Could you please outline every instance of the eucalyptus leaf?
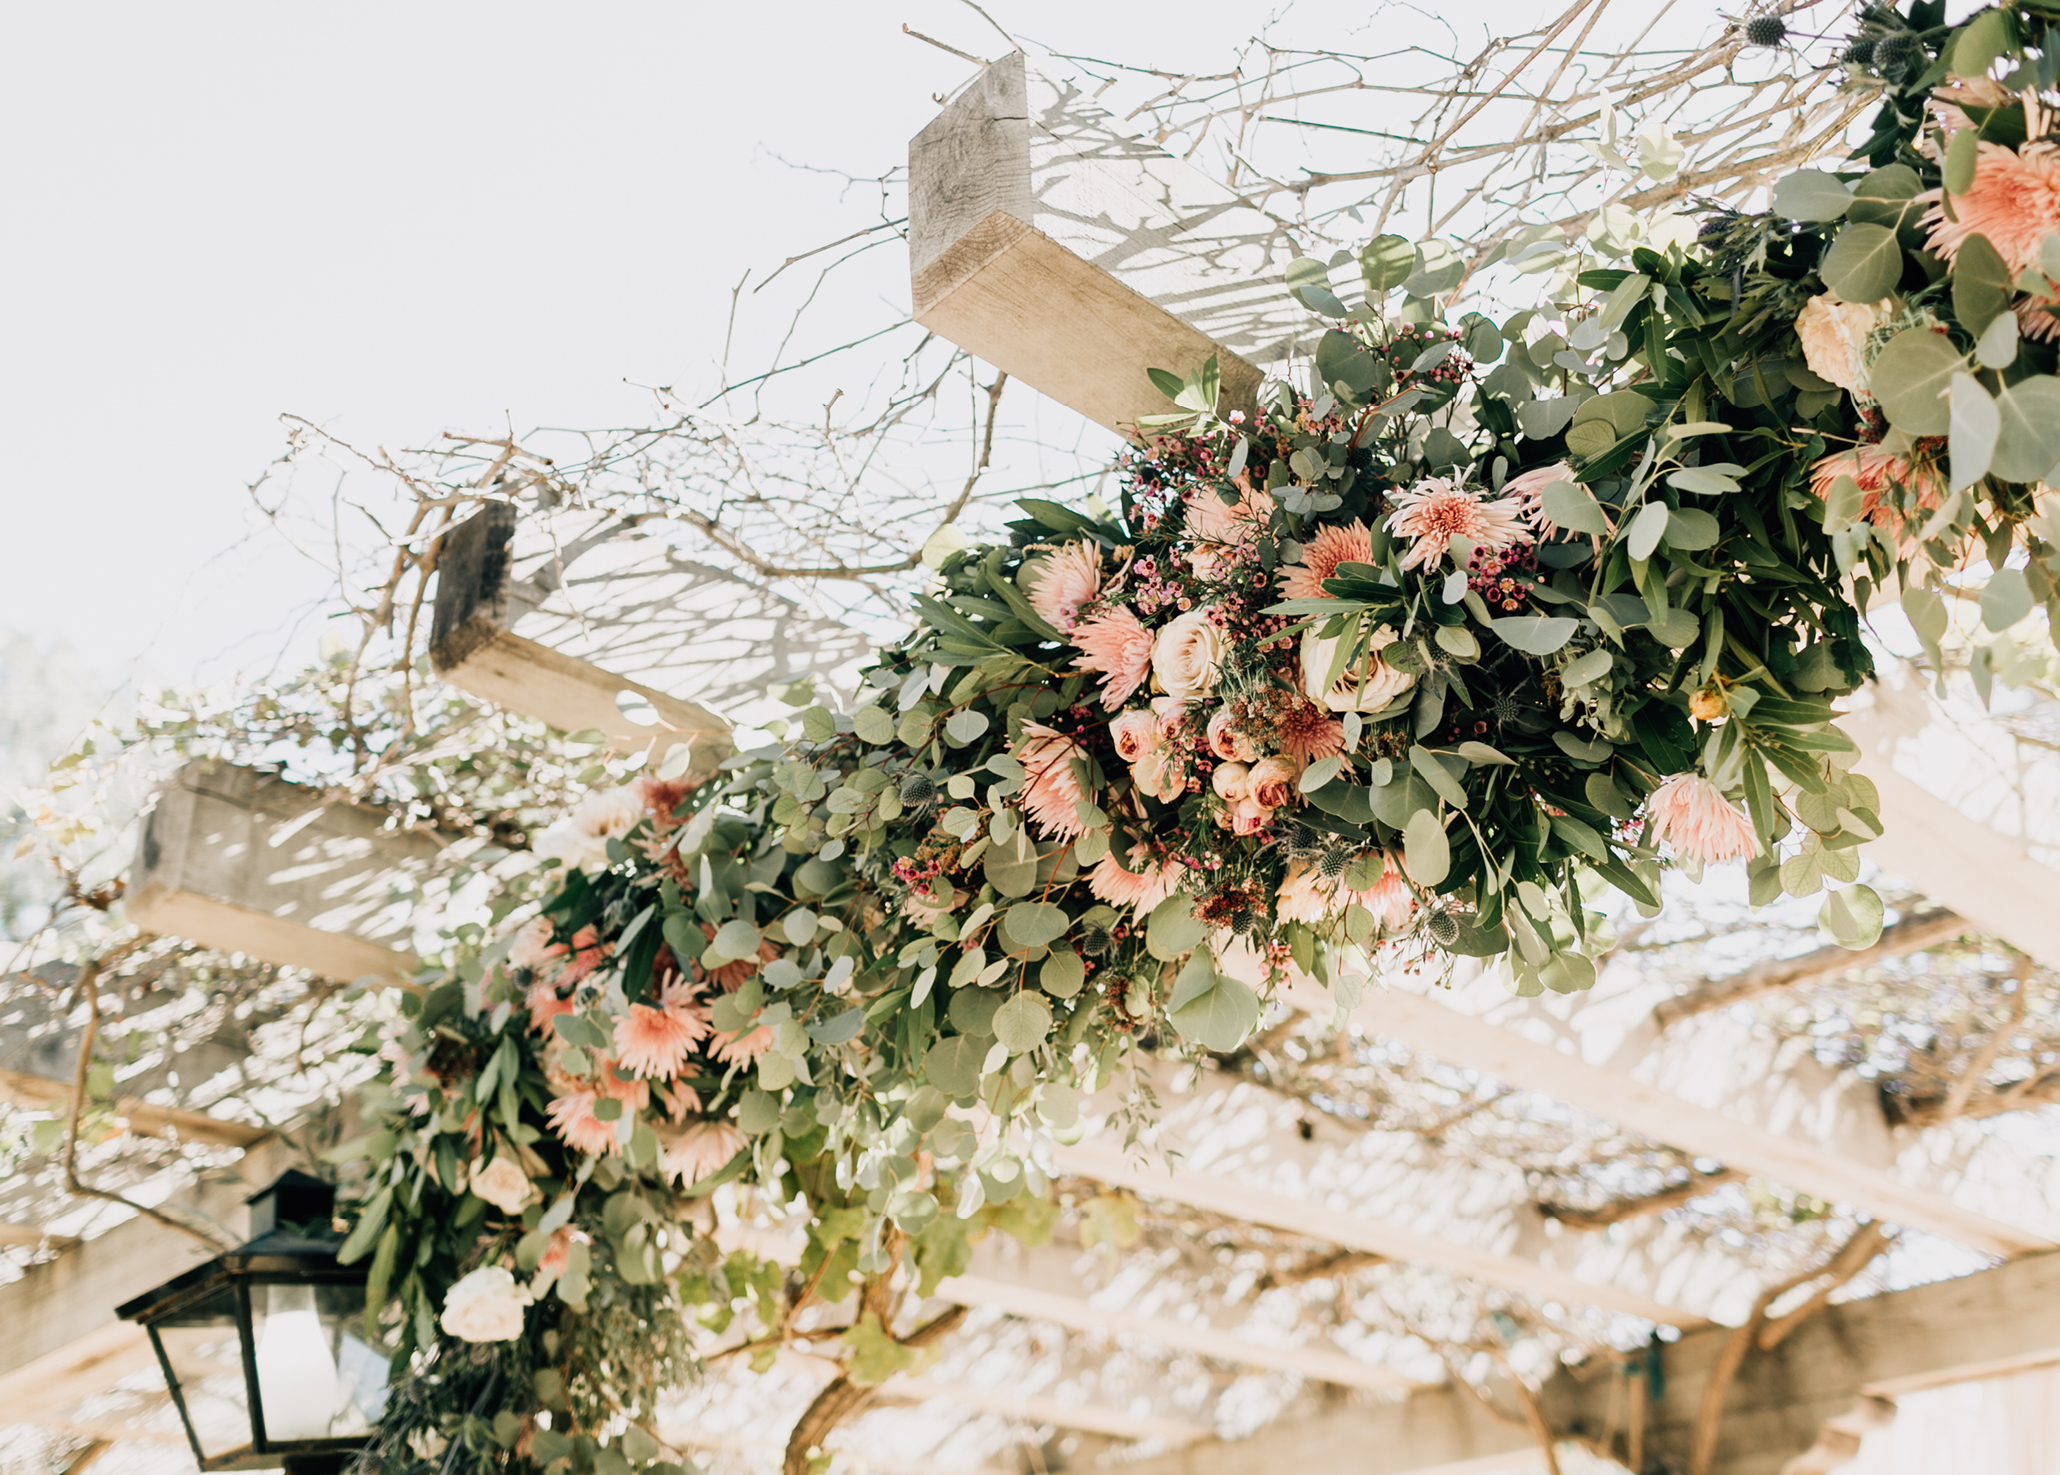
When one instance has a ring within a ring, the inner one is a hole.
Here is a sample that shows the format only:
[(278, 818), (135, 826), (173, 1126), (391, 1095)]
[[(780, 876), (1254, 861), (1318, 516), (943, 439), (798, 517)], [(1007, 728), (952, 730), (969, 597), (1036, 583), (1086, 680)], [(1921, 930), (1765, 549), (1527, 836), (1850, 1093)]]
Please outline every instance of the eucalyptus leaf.
[(1994, 398), (2000, 426), (1989, 470), (1995, 475), (2013, 483), (2041, 482), (2060, 460), (2060, 379), (2040, 374), (2005, 388)]
[(1805, 169), (1784, 176), (1774, 184), (1772, 204), (1776, 213), (1789, 219), (1811, 222), (1826, 222), (1842, 218), (1852, 202), (1852, 192), (1846, 184), (1825, 171)]
[(1995, 403), (1977, 380), (1963, 372), (1956, 372), (1951, 379), (1950, 419), (1950, 489), (1958, 490), (1972, 485), (1988, 473), (1996, 447), (2000, 428), (2000, 415)]
[(1901, 278), (1904, 258), (1894, 230), (1886, 226), (1868, 223), (1849, 223), (1832, 243), (1818, 269), (1826, 285), (1844, 301), (1863, 304), (1876, 302), (1892, 293)]
[(1952, 299), (1955, 317), (1969, 333), (1978, 336), (1987, 328), (1996, 316), (2007, 309), (2015, 290), (2012, 274), (1998, 251), (1986, 236), (1977, 233), (1967, 237), (1958, 248), (1952, 264)]
[(2031, 613), (2035, 600), (2022, 570), (2006, 567), (1992, 575), (1982, 593), (1980, 603), (1983, 625), (1991, 631), (2000, 632), (2008, 629)]
[(1491, 627), (1499, 638), (1514, 648), (1534, 656), (1550, 655), (1564, 646), (1578, 629), (1578, 622), (1572, 618), (1531, 615), (1520, 615), (1495, 618)]
[(1404, 828), (1404, 853), (1409, 876), (1419, 885), (1433, 887), (1444, 881), (1450, 870), (1450, 848), (1448, 839), (1437, 814), (1430, 810), (1420, 810), (1411, 816)]
[(1179, 893), (1161, 902), (1150, 915), (1146, 935), (1147, 949), (1153, 957), (1163, 961), (1175, 961), (1195, 949), (1206, 935), (1206, 927), (1194, 914), (1193, 898)]
[(1870, 386), (1893, 427), (1913, 436), (1947, 435), (1951, 427), (1947, 398), (1954, 374), (1963, 370), (1965, 360), (1946, 337), (1921, 326), (1903, 330), (1883, 348), (1870, 373)]
[(1669, 510), (1664, 503), (1654, 502), (1643, 507), (1631, 523), (1627, 540), (1629, 551), (1633, 559), (1644, 560), (1649, 559), (1659, 543), (1668, 526)]

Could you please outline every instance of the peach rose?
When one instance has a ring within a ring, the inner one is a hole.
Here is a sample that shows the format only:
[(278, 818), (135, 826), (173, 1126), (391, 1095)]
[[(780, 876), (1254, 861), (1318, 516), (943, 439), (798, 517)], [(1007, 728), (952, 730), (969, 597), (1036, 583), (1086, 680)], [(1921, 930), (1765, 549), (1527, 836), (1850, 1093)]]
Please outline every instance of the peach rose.
[(1184, 781), (1175, 755), (1162, 745), (1147, 750), (1129, 769), (1134, 786), (1147, 795), (1168, 803), (1184, 793)]
[(1164, 736), (1159, 718), (1152, 712), (1140, 709), (1125, 712), (1108, 724), (1119, 758), (1134, 765), (1146, 754), (1164, 745)]
[(1252, 799), (1269, 813), (1294, 799), (1302, 766), (1286, 757), (1269, 757), (1254, 765), (1250, 772), (1250, 791)]
[(1806, 303), (1795, 325), (1808, 367), (1813, 373), (1851, 392), (1865, 393), (1869, 383), (1863, 355), (1867, 339), (1878, 320), (1876, 306), (1844, 302), (1827, 292)]
[(1220, 708), (1209, 720), (1206, 736), (1210, 749), (1217, 758), (1228, 761), (1248, 762), (1258, 756), (1257, 745), (1247, 736), (1233, 728), (1230, 708)]
[(1235, 803), (1231, 810), (1231, 828), (1237, 836), (1250, 836), (1265, 830), (1271, 822), (1272, 812), (1248, 795)]
[(1179, 616), (1159, 631), (1154, 644), (1152, 658), (1153, 671), (1166, 693), (1186, 702), (1214, 692), (1225, 645), (1224, 635), (1205, 610), (1195, 610)]

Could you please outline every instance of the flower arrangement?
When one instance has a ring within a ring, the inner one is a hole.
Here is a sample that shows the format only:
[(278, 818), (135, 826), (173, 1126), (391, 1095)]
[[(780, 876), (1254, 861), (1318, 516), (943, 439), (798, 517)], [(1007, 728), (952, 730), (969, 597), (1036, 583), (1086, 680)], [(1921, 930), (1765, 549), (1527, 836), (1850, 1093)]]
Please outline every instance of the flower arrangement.
[[(1237, 1049), (1290, 968), (1356, 991), (1371, 953), (1400, 968), (1499, 956), (1518, 993), (1586, 988), (1611, 937), (1602, 888), (1656, 909), (1661, 870), (1744, 862), (1754, 903), (1823, 891), (1826, 930), (1856, 948), (1879, 933), (1881, 901), (1857, 879), (1856, 848), (1882, 821), (1831, 705), (1872, 674), (1860, 614), (1889, 580), (1936, 657), (1944, 580), (1978, 550), (1992, 567), (1981, 610), (1996, 631), (2055, 598), (2055, 529), (2037, 503), (2060, 454), (2060, 224), (2045, 103), (2060, 57), (2027, 50), (2030, 10), (1986, 10), (1955, 31), (1923, 0), (1906, 14), (1872, 6), (1847, 54), (1851, 85), (1884, 94), (1866, 171), (1792, 175), (1768, 216), (1712, 215), (1697, 244), (1631, 248), (1568, 308), (1445, 321), (1457, 277), (1438, 252), (1382, 236), (1359, 253), (1359, 301), (1348, 308), (1322, 262), (1294, 262), (1289, 288), (1323, 320), (1306, 389), (1269, 381), (1255, 405), (1223, 412), (1215, 366), (1152, 374), (1178, 411), (1148, 420), (1121, 468), (1118, 506), (1023, 500), (1005, 542), (944, 554), (909, 637), (882, 652), (848, 705), (796, 686), (789, 728), (692, 791), (658, 773), (591, 798), (535, 841), (565, 879), (535, 920), (471, 942), (458, 974), (409, 997), (387, 1040), (383, 1127), (355, 1149), (371, 1175), (344, 1257), (373, 1256), (371, 1302), (416, 1361), (381, 1433), (386, 1466), (457, 1444), (480, 1470), (524, 1461), (567, 1472), (667, 1463), (639, 1395), (690, 1367), (695, 1329), (743, 1326), (741, 1347), (768, 1358), (810, 1307), (863, 1293), (844, 1340), (867, 1378), (909, 1365), (881, 1299), (963, 1269), (970, 1237), (993, 1225), (1034, 1240), (1049, 1229), (1047, 1153), (1133, 1048)], [(801, 1210), (810, 1228), (800, 1287), (709, 1239), (708, 1199), (728, 1185)]]

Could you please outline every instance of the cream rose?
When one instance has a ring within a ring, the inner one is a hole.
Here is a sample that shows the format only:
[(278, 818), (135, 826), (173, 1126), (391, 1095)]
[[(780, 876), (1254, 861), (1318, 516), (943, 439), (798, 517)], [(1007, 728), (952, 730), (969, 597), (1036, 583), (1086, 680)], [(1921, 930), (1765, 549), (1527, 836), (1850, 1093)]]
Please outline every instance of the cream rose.
[(1206, 696), (1214, 691), (1225, 643), (1223, 635), (1204, 609), (1182, 614), (1158, 632), (1152, 654), (1153, 671), (1166, 693), (1184, 702)]
[(1271, 821), (1271, 812), (1248, 796), (1238, 801), (1232, 808), (1231, 827), (1235, 835), (1244, 836), (1254, 835), (1265, 829)]
[(439, 1322), (445, 1332), (464, 1341), (479, 1343), (510, 1341), (522, 1336), (525, 1310), (534, 1300), (528, 1288), (518, 1285), (509, 1271), (496, 1265), (474, 1270), (450, 1288)]
[(539, 858), (559, 858), (567, 867), (591, 871), (604, 870), (608, 864), (607, 841), (622, 838), (645, 814), (645, 800), (635, 786), (630, 785), (591, 794), (582, 799), (571, 815), (550, 825), (537, 836), (532, 848)]
[(509, 1214), (519, 1213), (531, 1199), (533, 1192), (531, 1182), (511, 1157), (499, 1156), (483, 1167), (476, 1162), (472, 1166), (470, 1187), (471, 1192)]
[(1242, 762), (1224, 762), (1216, 768), (1212, 776), (1212, 787), (1217, 796), (1232, 805), (1252, 795), (1252, 771)]
[(1269, 813), (1292, 800), (1296, 793), (1302, 766), (1289, 758), (1276, 756), (1264, 759), (1252, 767), (1249, 777), (1250, 795), (1253, 801)]
[(1161, 723), (1156, 713), (1145, 710), (1133, 710), (1122, 714), (1108, 724), (1119, 758), (1126, 763), (1135, 763), (1146, 754), (1163, 746), (1164, 738)]
[(1877, 310), (1873, 305), (1846, 303), (1828, 292), (1811, 299), (1802, 309), (1796, 324), (1807, 366), (1815, 374), (1851, 392), (1864, 393), (1869, 386), (1864, 354), (1867, 338), (1878, 321)]
[(1313, 629), (1304, 635), (1301, 656), (1305, 693), (1312, 700), (1323, 704), (1333, 711), (1378, 711), (1412, 686), (1416, 676), (1392, 668), (1378, 653), (1400, 637), (1392, 627), (1384, 627), (1371, 634), (1368, 652), (1364, 652), (1326, 689), (1323, 684), (1336, 658), (1338, 639), (1320, 637)]
[(1184, 792), (1184, 782), (1179, 776), (1179, 768), (1170, 752), (1164, 746), (1156, 746), (1146, 751), (1130, 768), (1130, 775), (1135, 786), (1146, 795), (1168, 802)]

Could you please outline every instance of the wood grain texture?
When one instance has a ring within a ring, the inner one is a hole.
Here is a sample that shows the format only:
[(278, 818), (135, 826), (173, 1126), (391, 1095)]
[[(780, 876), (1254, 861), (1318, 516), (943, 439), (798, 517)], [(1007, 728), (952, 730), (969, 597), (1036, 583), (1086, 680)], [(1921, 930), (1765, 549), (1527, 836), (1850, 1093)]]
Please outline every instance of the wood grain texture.
[(913, 300), (918, 321), (1098, 423), (1118, 429), (1170, 408), (1141, 372), (1148, 365), (1184, 374), (1214, 353), (1223, 372), (1224, 409), (1252, 409), (1262, 370), (1316, 324), (1286, 296), (1280, 274), (1293, 248), (1279, 225), (1203, 175), (1146, 142), (1127, 135), (1079, 89), (1032, 73), (1019, 53), (996, 63), (911, 143), (910, 229)]
[(247, 768), (205, 760), (190, 764), (160, 791), (143, 833), (126, 902), (129, 919), (143, 928), (347, 981), (366, 976), (405, 976), (416, 964), (406, 945), (413, 929), (409, 904), (393, 899), (393, 888), (426, 867), (437, 849), (427, 837), (384, 830), (384, 816), (345, 803), (328, 802), (290, 782)]

